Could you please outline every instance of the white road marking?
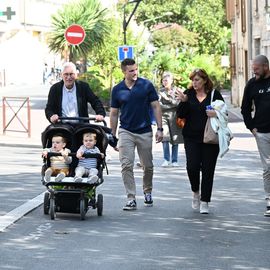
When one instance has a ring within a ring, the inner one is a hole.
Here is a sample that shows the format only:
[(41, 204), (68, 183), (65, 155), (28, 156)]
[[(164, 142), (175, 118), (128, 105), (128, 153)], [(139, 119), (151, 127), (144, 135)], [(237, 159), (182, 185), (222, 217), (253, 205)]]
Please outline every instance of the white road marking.
[(5, 215), (4, 216), (0, 216), (0, 232), (2, 232), (8, 227), (33, 210), (38, 207), (43, 203), (44, 195), (44, 191), (43, 193), (28, 201), (22, 205), (14, 209)]
[(69, 37), (83, 37), (83, 33), (73, 32), (68, 32), (67, 35)]

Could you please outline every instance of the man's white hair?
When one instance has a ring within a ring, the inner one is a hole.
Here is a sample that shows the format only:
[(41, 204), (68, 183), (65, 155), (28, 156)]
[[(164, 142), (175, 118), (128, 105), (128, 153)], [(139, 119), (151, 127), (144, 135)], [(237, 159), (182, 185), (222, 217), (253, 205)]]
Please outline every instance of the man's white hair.
[(77, 69), (75, 64), (71, 62), (65, 62), (62, 67), (62, 71), (64, 71), (67, 67), (71, 67), (76, 75), (76, 71)]

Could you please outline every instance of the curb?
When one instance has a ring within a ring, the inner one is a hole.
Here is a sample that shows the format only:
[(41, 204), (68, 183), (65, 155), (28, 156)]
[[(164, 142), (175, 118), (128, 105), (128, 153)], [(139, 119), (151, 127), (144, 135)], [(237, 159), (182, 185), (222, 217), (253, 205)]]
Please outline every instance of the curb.
[(0, 143), (0, 147), (11, 147), (26, 148), (31, 148), (42, 149), (42, 146), (41, 145), (31, 144), (21, 144), (15, 143), (9, 142), (11, 143)]
[(4, 232), (5, 229), (13, 224), (24, 216), (32, 211), (38, 207), (43, 203), (44, 192), (34, 198), (28, 201), (22, 205), (14, 209), (5, 215), (0, 217), (0, 233)]

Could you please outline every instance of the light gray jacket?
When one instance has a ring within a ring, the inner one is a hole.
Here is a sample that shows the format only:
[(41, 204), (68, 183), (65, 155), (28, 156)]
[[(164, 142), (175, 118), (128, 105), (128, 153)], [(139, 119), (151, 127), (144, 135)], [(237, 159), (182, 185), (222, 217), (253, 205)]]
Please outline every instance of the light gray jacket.
[(176, 144), (183, 143), (182, 130), (182, 129), (177, 126), (176, 121), (176, 110), (179, 103), (179, 101), (174, 98), (174, 87), (170, 92), (165, 89), (166, 88), (161, 88), (160, 91), (159, 96), (159, 100), (162, 111), (162, 125), (164, 130), (163, 133), (163, 141), (168, 141), (172, 144)]

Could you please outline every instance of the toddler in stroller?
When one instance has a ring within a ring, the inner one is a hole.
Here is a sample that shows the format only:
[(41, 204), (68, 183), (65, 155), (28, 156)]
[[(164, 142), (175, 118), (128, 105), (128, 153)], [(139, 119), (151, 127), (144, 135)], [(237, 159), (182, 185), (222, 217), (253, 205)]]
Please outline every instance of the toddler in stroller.
[(60, 156), (52, 156), (49, 161), (50, 165), (46, 170), (45, 172), (45, 176), (44, 178), (46, 182), (50, 182), (51, 178), (51, 176), (56, 176), (54, 181), (60, 181), (64, 179), (69, 173), (69, 165), (72, 161), (72, 157), (68, 156), (68, 155), (71, 151), (67, 148), (65, 148), (66, 144), (66, 140), (63, 136), (62, 134), (56, 134), (52, 136), (52, 147), (50, 148), (43, 149), (42, 153), (42, 157), (46, 159), (48, 157), (48, 153), (59, 153), (62, 155)]
[(98, 154), (100, 153), (102, 159), (103, 157), (104, 159), (104, 154), (100, 152), (99, 148), (96, 145), (96, 134), (94, 133), (89, 133), (89, 132), (83, 134), (83, 145), (81, 145), (77, 152), (76, 156), (79, 160), (78, 165), (75, 170), (75, 182), (82, 182), (84, 181), (83, 176), (88, 176), (87, 183), (95, 183), (98, 179), (97, 160), (97, 159), (92, 157), (86, 158), (83, 156), (88, 153), (93, 154)]
[[(42, 140), (43, 148), (47, 148), (51, 147), (52, 137), (56, 134), (63, 134), (63, 137), (66, 138), (66, 147), (72, 151), (67, 156), (72, 157), (72, 161), (69, 167), (69, 174), (60, 182), (55, 180), (53, 176), (49, 182), (46, 181), (45, 173), (48, 167), (51, 154), (60, 156), (61, 154), (57, 153), (57, 154), (48, 152), (47, 158), (45, 158), (42, 173), (42, 183), (46, 186), (47, 190), (44, 196), (44, 214), (50, 214), (52, 220), (56, 217), (56, 212), (73, 213), (80, 213), (81, 219), (85, 219), (85, 215), (89, 208), (96, 209), (98, 216), (102, 216), (103, 206), (103, 195), (101, 194), (96, 195), (96, 188), (103, 183), (103, 170), (106, 165), (104, 157), (108, 143), (107, 135), (103, 126), (88, 123), (84, 123), (73, 126), (67, 123), (59, 123), (49, 125), (42, 134)], [(82, 181), (75, 181), (75, 170), (78, 166), (79, 160), (76, 155), (77, 150), (79, 149), (83, 140), (83, 134), (90, 133), (95, 135), (95, 147), (99, 149), (101, 153), (86, 153), (82, 154), (85, 159), (91, 158), (96, 160), (96, 181), (92, 181), (88, 182), (88, 175), (85, 179), (85, 175), (78, 175)]]

